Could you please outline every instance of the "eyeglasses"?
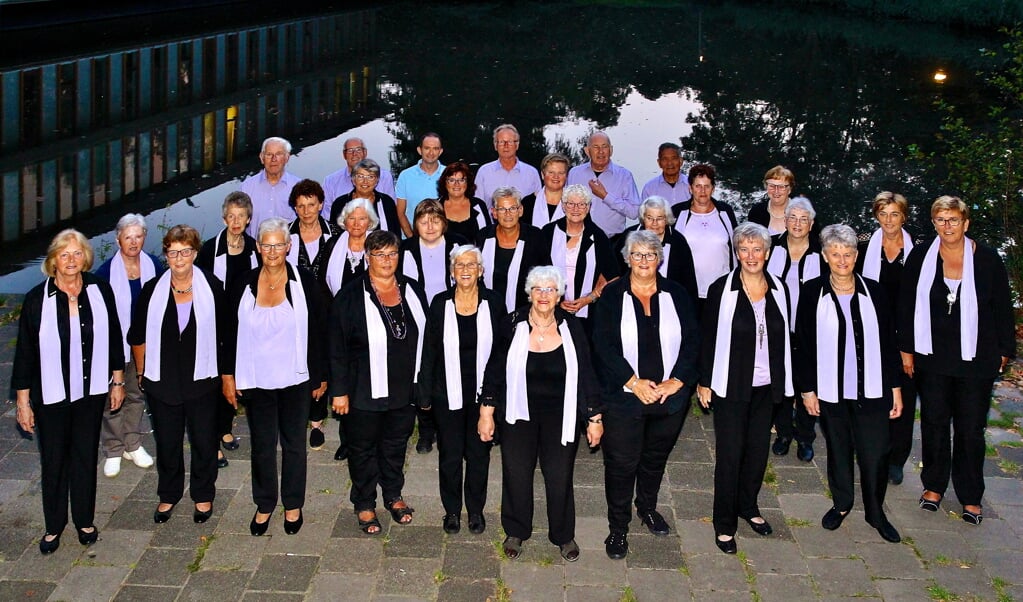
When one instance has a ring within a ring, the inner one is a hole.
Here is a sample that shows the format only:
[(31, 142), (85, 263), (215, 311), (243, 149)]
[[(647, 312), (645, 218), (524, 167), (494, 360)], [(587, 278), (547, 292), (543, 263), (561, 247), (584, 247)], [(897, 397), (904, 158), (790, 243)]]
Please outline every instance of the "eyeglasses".
[(516, 145), (520, 142), (517, 140), (500, 140), (495, 143), (499, 146), (509, 146)]
[(288, 156), (288, 153), (284, 152), (279, 152), (269, 153), (266, 152), (261, 155), (266, 158), (270, 158), (279, 160), (284, 158)]
[(370, 256), (378, 260), (388, 259), (389, 260), (393, 260), (397, 258), (399, 254), (398, 251), (392, 251), (390, 252), (382, 252), (370, 253)]
[(658, 259), (658, 254), (654, 252), (640, 253), (642, 252), (631, 252), (629, 255), (632, 260), (636, 262), (646, 261), (648, 262), (652, 262)]
[(445, 180), (449, 184), (465, 184), (467, 180), (465, 179), (467, 178), (460, 178), (450, 177)]
[(655, 223), (665, 222), (667, 217), (663, 216), (644, 216), (643, 219), (645, 221)]
[(954, 227), (958, 226), (964, 221), (959, 217), (945, 218), (935, 217), (937, 218), (932, 218), (932, 222), (937, 226), (941, 227), (947, 225)]
[(572, 209), (586, 209), (589, 205), (588, 203), (570, 202), (564, 202), (563, 204), (565, 208)]
[(270, 252), (271, 250), (279, 252), (283, 252), (288, 245), (285, 241), (280, 243), (260, 243), (259, 246), (263, 252)]
[(175, 259), (179, 256), (186, 259), (191, 257), (195, 253), (195, 249), (189, 248), (178, 250), (169, 250), (165, 251), (166, 257), (170, 259)]
[(769, 190), (775, 190), (775, 191), (791, 189), (791, 185), (787, 184), (778, 184), (768, 183), (765, 187)]
[(477, 262), (472, 262), (470, 263), (455, 263), (454, 266), (455, 270), (476, 270), (481, 265)]
[(544, 172), (544, 175), (553, 178), (563, 178), (567, 176), (567, 171), (560, 171), (548, 170)]
[(546, 294), (553, 294), (558, 292), (558, 289), (555, 287), (532, 287), (531, 290), (533, 293)]
[(348, 148), (343, 150), (343, 154), (357, 154), (366, 152), (366, 147), (359, 146), (355, 147)]
[(808, 225), (810, 221), (809, 217), (786, 216), (786, 222), (796, 224), (804, 225)]
[(357, 174), (353, 176), (353, 179), (360, 181), (369, 181), (373, 180), (377, 178), (377, 176), (372, 174)]
[(500, 213), (510, 213), (518, 211), (520, 209), (520, 205), (516, 205), (508, 207), (495, 207), (495, 212)]

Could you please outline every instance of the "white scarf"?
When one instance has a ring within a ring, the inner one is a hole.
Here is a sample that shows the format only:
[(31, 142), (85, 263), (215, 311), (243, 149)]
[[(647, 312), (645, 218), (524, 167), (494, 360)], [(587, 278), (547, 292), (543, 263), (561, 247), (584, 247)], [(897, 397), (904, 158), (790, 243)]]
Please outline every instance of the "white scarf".
[[(460, 341), (454, 299), (445, 301), (443, 337), (443, 357), (446, 358), (445, 377), (449, 410), (461, 410), (464, 402), (462, 396), (462, 378), (459, 351)], [(475, 397), (468, 402), (473, 404), (480, 391), (487, 362), (490, 356), (493, 340), (492, 324), (489, 303), (485, 300), (480, 300), (476, 316), (476, 349), (475, 358), (476, 368)]]
[[(43, 405), (55, 404), (65, 400), (67, 396), (65, 388), (62, 345), (59, 333), (56, 300), (57, 285), (53, 279), (49, 279), (45, 287), (41, 313), (39, 340), (39, 356), (40, 366), (47, 366), (41, 372)], [(106, 303), (97, 284), (83, 284), (83, 290), (87, 295), (92, 316), (93, 337), (89, 388), (88, 395), (107, 394), (110, 373), (109, 358), (109, 347), (113, 342), (109, 340), (109, 320)], [(115, 368), (119, 370), (124, 366), (119, 366)]]
[[(122, 341), (124, 349), (126, 364), (131, 362), (130, 348), (126, 340), (126, 335), (131, 323), (132, 298), (131, 289), (121, 253), (117, 251), (111, 260), (109, 281), (113, 292), (118, 316), (122, 331)], [(140, 266), (140, 287), (156, 275), (155, 265), (151, 257), (143, 251), (138, 257)]]
[[(349, 247), (349, 233), (345, 230), (339, 236), (323, 268), (325, 271), (324, 275), (326, 283), (332, 295), (336, 295), (339, 291), (343, 284), (344, 278), (344, 270), (349, 269), (348, 255)], [(367, 265), (365, 252), (362, 258), (364, 269)]]
[[(551, 257), (553, 265), (561, 270), (566, 280), (566, 289), (564, 297), (567, 300), (576, 300), (582, 291), (576, 289), (575, 279), (568, 279), (566, 253), (567, 255), (567, 233), (559, 227), (555, 226), (551, 251)], [(583, 279), (583, 286), (595, 284), (594, 278), (596, 267), (595, 244), (591, 244), (584, 255), (580, 254), (578, 259), (585, 259), (585, 269)], [(592, 240), (592, 235), (588, 235), (585, 231), (580, 234), (579, 248), (581, 249), (585, 239)], [(582, 307), (576, 314), (580, 319), (588, 316), (588, 305)], [(578, 262), (576, 273), (578, 275)]]
[[(217, 331), (216, 308), (212, 290), (206, 278), (199, 269), (193, 266), (192, 281), (192, 289), (193, 297), (192, 310), (195, 314), (196, 328), (196, 337), (195, 364), (192, 378), (197, 381), (218, 376), (217, 351)], [(161, 381), (162, 327), (171, 285), (171, 273), (168, 269), (157, 281), (147, 309), (145, 340), (147, 360), (144, 369), (144, 377), (153, 382)]]
[(548, 224), (565, 216), (563, 208), (560, 202), (556, 207), (553, 216), (548, 217), (548, 210), (546, 199), (546, 192), (544, 188), (535, 195), (530, 223), (539, 229), (541, 229)]
[[(255, 307), (256, 300), (251, 291), (251, 286), (246, 285), (238, 310), (239, 322), (237, 341), (236, 370), (235, 376), (238, 390), (256, 388), (256, 375), (261, 361), (274, 361), (252, 355), (255, 338), (260, 334), (244, 326), (247, 321), (244, 317), (251, 314)], [(288, 276), (286, 293), (290, 291), (295, 320), (295, 345), (290, 359), (297, 384), (308, 380), (308, 308), (306, 294), (296, 270)], [(289, 355), (282, 349), (282, 354), (277, 360), (284, 361)]]
[[(874, 233), (869, 240), (864, 261), (862, 275), (867, 278), (878, 280), (881, 268), (883, 243), (883, 231), (879, 228)], [(902, 228), (903, 244), (903, 257), (907, 258), (913, 247), (912, 239), (906, 230)]]
[[(821, 401), (836, 403), (843, 397), (839, 389), (839, 375), (844, 372), (841, 360), (844, 349), (839, 349), (840, 322), (844, 322), (837, 299), (822, 288), (816, 307), (816, 346), (817, 394)], [(864, 359), (863, 386), (864, 398), (876, 399), (883, 397), (883, 389), (881, 379), (882, 368), (880, 335), (877, 316), (873, 301), (861, 277), (857, 277), (863, 292), (856, 292), (862, 322)], [(845, 337), (854, 337), (856, 333), (847, 331)], [(846, 363), (857, 359), (845, 357)]]
[[(526, 378), (526, 366), (529, 350), (529, 330), (528, 319), (517, 324), (509, 349), (506, 364), (507, 389), (506, 394), (506, 422), (511, 425), (520, 420), (529, 421)], [(565, 445), (575, 441), (578, 397), (578, 360), (573, 339), (566, 321), (562, 321), (558, 328), (562, 341), (566, 364), (566, 376), (563, 409), (562, 433), (561, 444)]]
[[(214, 247), (214, 258), (213, 273), (221, 282), (226, 284), (227, 272), (227, 259), (229, 252), (226, 241), (227, 239), (227, 230), (225, 227), (218, 235), (215, 240)], [(255, 269), (258, 265), (257, 254), (253, 252), (250, 256), (250, 263), (251, 269)], [(243, 236), (243, 247), (244, 245), (244, 234)], [(222, 242), (224, 246), (221, 247)]]
[(669, 234), (666, 230), (664, 234), (664, 239), (662, 242), (662, 248), (663, 258), (661, 263), (658, 268), (658, 272), (661, 276), (666, 278), (668, 277), (667, 273), (670, 257), (672, 245), (669, 239)]
[(376, 229), (383, 231), (388, 231), (390, 230), (382, 200), (379, 194), (374, 194), (374, 208), (379, 221), (378, 225)]
[[(521, 239), (516, 242), (515, 250), (508, 269), (505, 293), (505, 308), (508, 313), (515, 309), (521, 265), (524, 253), (525, 242)], [(482, 252), (484, 268), (483, 276), (485, 285), (494, 291), (494, 270), (497, 241), (496, 237), (484, 239)]]
[[(364, 285), (363, 290), (363, 299), (370, 359), (370, 371), (371, 399), (387, 398), (389, 394), (388, 375), (388, 334), (379, 310), (370, 293)], [(426, 318), (424, 310), (417, 295), (407, 287), (401, 299), (406, 302), (418, 329), (413, 382), (417, 384), (420, 369)]]
[(820, 277), (821, 273), (820, 266), (820, 259), (809, 261), (818, 252), (808, 249), (797, 263), (793, 264), (787, 247), (779, 245), (771, 252), (766, 269), (766, 270), (784, 280), (788, 270), (793, 269), (800, 270), (800, 264), (805, 263), (806, 271), (800, 274), (797, 281), (801, 284), (810, 280)]
[[(670, 294), (661, 290), (657, 295), (659, 310), (659, 323), (657, 327), (662, 361), (662, 379), (669, 378), (677, 361), (682, 345), (682, 327)], [(621, 341), (624, 358), (638, 376), (639, 370), (638, 324), (632, 296), (627, 291), (622, 297)]]
[[(715, 348), (715, 356), (724, 360), (715, 363), (712, 378), (711, 388), (720, 398), (726, 398), (731, 354), (731, 337), (734, 314), (741, 287), (737, 290), (732, 287), (735, 279), (740, 278), (739, 271), (733, 271), (726, 281), (719, 308)], [(788, 304), (783, 284), (780, 279), (765, 270), (764, 275), (769, 281), (769, 289), (782, 316), (784, 327), (784, 395), (793, 396), (790, 331), (787, 312)]]
[[(973, 240), (964, 236), (964, 251), (962, 277), (958, 293), (958, 299), (960, 303), (960, 339), (961, 357), (963, 361), (971, 361), (976, 357), (978, 329), (978, 304), (974, 276), (973, 253)], [(915, 351), (923, 355), (929, 355), (933, 353), (931, 326), (931, 309), (929, 295), (934, 282), (940, 242), (940, 238), (936, 237), (926, 252), (916, 286), (916, 293), (914, 317), (914, 341)]]

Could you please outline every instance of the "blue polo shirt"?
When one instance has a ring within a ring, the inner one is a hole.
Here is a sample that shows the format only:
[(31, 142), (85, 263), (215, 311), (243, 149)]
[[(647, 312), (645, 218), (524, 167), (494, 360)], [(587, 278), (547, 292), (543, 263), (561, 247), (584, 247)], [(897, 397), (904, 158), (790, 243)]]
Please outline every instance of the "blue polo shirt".
[(429, 198), (437, 199), (437, 184), (445, 166), (439, 163), (437, 168), (432, 175), (428, 175), (421, 167), (421, 161), (415, 165), (404, 170), (400, 173), (395, 187), (395, 199), (406, 199), (406, 214), (410, 223), (414, 223), (414, 212), (417, 205), (423, 200)]

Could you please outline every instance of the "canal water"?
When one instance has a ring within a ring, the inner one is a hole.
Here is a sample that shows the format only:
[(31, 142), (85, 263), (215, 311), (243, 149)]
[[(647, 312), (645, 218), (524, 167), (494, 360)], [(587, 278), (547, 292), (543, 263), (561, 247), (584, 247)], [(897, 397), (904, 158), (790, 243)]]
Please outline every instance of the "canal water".
[[(932, 149), (941, 117), (934, 104), (941, 99), (971, 109), (985, 97), (975, 73), (986, 66), (979, 49), (999, 45), (998, 37), (969, 35), (931, 26), (730, 4), (616, 3), (517, 3), (447, 4), (405, 3), (256, 22), (237, 27), (205, 26), (202, 18), (161, 35), (147, 16), (109, 24), (120, 33), (115, 47), (104, 47), (91, 35), (89, 45), (22, 60), (8, 53), (0, 66), (0, 177), (2, 249), (0, 292), (23, 292), (40, 281), (38, 259), (54, 230), (73, 224), (89, 233), (101, 258), (114, 251), (112, 228), (120, 214), (144, 212), (151, 227), (146, 250), (158, 252), (162, 230), (180, 222), (194, 225), (206, 239), (219, 230), (221, 200), (259, 167), (257, 155), (262, 138), (281, 134), (296, 146), (287, 170), (318, 181), (342, 166), (341, 146), (348, 136), (362, 137), (372, 157), (396, 172), (416, 162), (415, 138), (424, 131), (438, 131), (444, 139), (443, 163), (461, 159), (477, 165), (495, 159), (491, 130), (502, 122), (516, 123), (522, 137), (520, 157), (535, 166), (545, 153), (558, 149), (582, 162), (581, 142), (589, 130), (604, 129), (613, 138), (614, 160), (633, 171), (638, 187), (658, 173), (655, 150), (661, 142), (681, 143), (687, 163), (711, 162), (719, 169), (719, 197), (734, 203), (741, 214), (763, 195), (761, 180), (766, 169), (781, 163), (796, 173), (795, 193), (811, 198), (823, 223), (845, 222), (863, 232), (870, 228), (868, 203), (879, 190), (901, 191), (913, 204), (913, 227), (924, 233), (925, 207), (943, 189), (908, 158), (910, 144)], [(146, 35), (124, 39), (133, 26)]]

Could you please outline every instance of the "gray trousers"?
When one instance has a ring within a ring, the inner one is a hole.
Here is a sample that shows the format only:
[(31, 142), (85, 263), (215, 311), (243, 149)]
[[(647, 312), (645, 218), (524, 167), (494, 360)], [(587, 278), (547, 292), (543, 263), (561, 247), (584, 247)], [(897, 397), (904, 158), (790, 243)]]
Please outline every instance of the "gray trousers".
[(145, 397), (138, 386), (137, 371), (134, 358), (124, 366), (125, 397), (122, 405), (118, 411), (112, 413), (110, 409), (109, 398), (105, 406), (100, 437), (101, 445), (105, 458), (120, 457), (125, 451), (132, 452), (139, 448), (141, 444), (141, 424), (143, 413), (145, 409)]

